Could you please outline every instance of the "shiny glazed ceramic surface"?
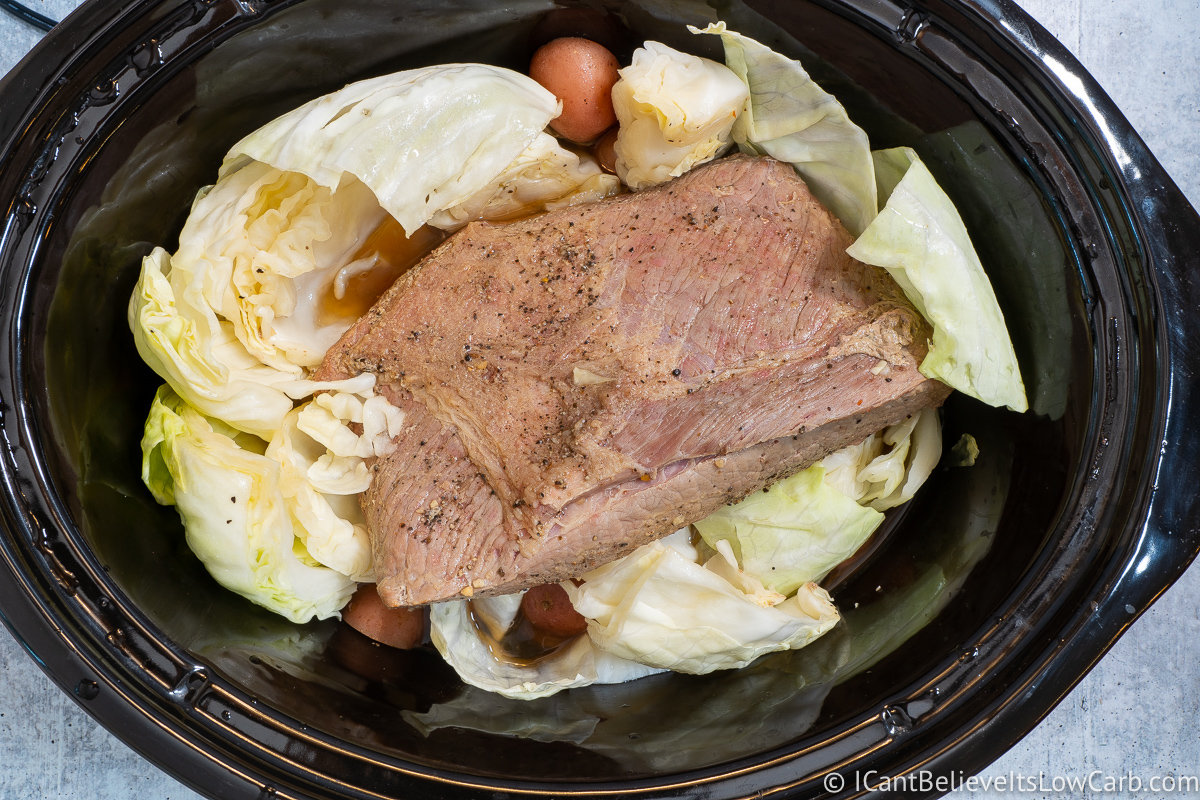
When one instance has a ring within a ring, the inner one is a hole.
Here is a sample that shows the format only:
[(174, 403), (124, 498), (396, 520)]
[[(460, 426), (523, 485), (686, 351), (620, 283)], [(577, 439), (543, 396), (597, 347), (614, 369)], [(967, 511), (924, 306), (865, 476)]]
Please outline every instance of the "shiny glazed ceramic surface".
[[(0, 197), (6, 210), (0, 249), (0, 433), (0, 482), (5, 526), (0, 551), (0, 609), (6, 622), (56, 681), (116, 734), (184, 781), (213, 797), (533, 796), (820, 796), (829, 772), (971, 774), (1029, 730), (1193, 558), (1197, 550), (1192, 380), (1197, 349), (1197, 290), (1187, 269), (1200, 257), (1200, 220), (1108, 99), (1065, 51), (1024, 14), (1004, 3), (928, 2), (911, 6), (879, 0), (689, 4), (611, 3), (605, 16), (581, 5), (225, 0), (158, 0), (82, 7), (0, 85)], [(983, 453), (973, 468), (941, 468), (911, 505), (889, 519), (872, 549), (828, 581), (846, 622), (809, 649), (762, 659), (749, 669), (700, 677), (663, 675), (620, 686), (575, 690), (533, 703), (509, 701), (463, 686), (432, 650), (386, 651), (333, 622), (295, 627), (217, 588), (186, 548), (175, 510), (156, 506), (138, 479), (140, 426), (157, 380), (136, 358), (123, 316), (141, 258), (155, 243), (171, 248), (196, 189), (212, 181), (223, 152), (243, 134), (291, 107), (352, 80), (430, 63), (473, 60), (522, 69), (535, 46), (556, 35), (586, 33), (625, 55), (645, 37), (715, 57), (681, 27), (716, 18), (803, 61), (880, 147), (913, 145), (960, 208), (1005, 310), (1033, 407), (1022, 417), (955, 396), (943, 413), (947, 447), (970, 432)]]

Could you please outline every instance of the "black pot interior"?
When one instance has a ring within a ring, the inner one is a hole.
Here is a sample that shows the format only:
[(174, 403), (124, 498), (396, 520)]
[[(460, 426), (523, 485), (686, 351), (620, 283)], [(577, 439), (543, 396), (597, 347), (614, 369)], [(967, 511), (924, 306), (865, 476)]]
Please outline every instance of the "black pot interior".
[[(31, 357), (37, 419), (62, 500), (109, 579), (162, 636), (213, 671), (235, 697), (254, 698), (310, 730), (401, 760), (483, 775), (576, 781), (637, 778), (700, 769), (814, 742), (877, 712), (899, 691), (963, 651), (1030, 570), (1063, 512), (1092, 422), (1095, 358), (1075, 251), (1025, 155), (965, 91), (926, 69), (894, 40), (820, 3), (793, 1), (754, 10), (744, 4), (657, 3), (563, 4), (527, 1), (516, 4), (308, 0), (276, 4), (212, 48), (184, 48), (169, 57), (86, 143), (88, 161), (73, 182), (25, 310), (34, 334)], [(510, 701), (463, 685), (430, 646), (406, 653), (376, 646), (337, 621), (295, 626), (218, 587), (187, 548), (175, 509), (157, 505), (139, 479), (142, 423), (159, 379), (137, 359), (125, 311), (143, 256), (156, 244), (171, 250), (196, 190), (213, 181), (224, 151), (250, 130), (298, 104), (355, 80), (431, 63), (482, 61), (522, 70), (536, 46), (555, 35), (583, 33), (610, 44), (623, 59), (646, 38), (719, 59), (716, 39), (691, 36), (680, 22), (703, 24), (719, 16), (732, 27), (799, 59), (869, 133), (873, 147), (914, 146), (956, 203), (995, 287), (1021, 364), (1033, 410), (1020, 416), (955, 394), (944, 408), (946, 450), (964, 434), (974, 435), (982, 455), (973, 467), (940, 467), (910, 506), (895, 511), (862, 557), (829, 579), (845, 622), (805, 650), (766, 657), (746, 669), (703, 676), (662, 675), (623, 685), (575, 689), (535, 702)], [(212, 694), (210, 714), (235, 728), (241, 723)], [(171, 18), (159, 21), (169, 41)]]

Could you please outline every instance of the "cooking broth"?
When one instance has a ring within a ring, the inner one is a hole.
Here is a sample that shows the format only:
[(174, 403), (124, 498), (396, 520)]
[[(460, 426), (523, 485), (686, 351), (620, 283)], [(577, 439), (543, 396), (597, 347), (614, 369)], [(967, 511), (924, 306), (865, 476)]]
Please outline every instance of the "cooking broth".
[(447, 232), (425, 225), (419, 228), (410, 237), (405, 235), (404, 229), (392, 216), (386, 215), (384, 220), (368, 238), (336, 279), (327, 285), (319, 299), (317, 321), (320, 326), (357, 319), (364, 315), (397, 279), (422, 259), (447, 237)]
[(502, 662), (524, 667), (534, 666), (541, 661), (557, 654), (576, 640), (579, 636), (561, 637), (548, 633), (534, 626), (525, 614), (523, 609), (519, 609), (515, 618), (501, 637), (497, 639), (477, 613), (474, 601), (468, 601), (468, 609), (471, 620), (481, 640), (485, 642), (494, 658)]

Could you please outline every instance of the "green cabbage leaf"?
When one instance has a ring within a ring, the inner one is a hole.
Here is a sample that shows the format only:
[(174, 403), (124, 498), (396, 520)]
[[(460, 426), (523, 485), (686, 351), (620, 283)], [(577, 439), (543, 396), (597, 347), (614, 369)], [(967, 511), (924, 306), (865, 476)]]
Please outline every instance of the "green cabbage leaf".
[(933, 325), (934, 333), (919, 372), (991, 405), (1025, 412), (1028, 404), (1016, 356), (995, 294), (957, 210), (912, 148), (897, 148), (874, 153), (879, 196), (886, 199), (885, 207), (847, 251), (853, 258), (886, 269), (921, 314)]
[(801, 64), (748, 37), (726, 29), (725, 23), (715, 23), (702, 30), (689, 26), (692, 32), (719, 35), (724, 45), (726, 64), (749, 87), (749, 102), (734, 124), (730, 133), (742, 152), (754, 155), (766, 155), (791, 164), (815, 196), (855, 236), (859, 235), (876, 215), (878, 209), (877, 188), (867, 134), (850, 120), (843, 106), (811, 79)]

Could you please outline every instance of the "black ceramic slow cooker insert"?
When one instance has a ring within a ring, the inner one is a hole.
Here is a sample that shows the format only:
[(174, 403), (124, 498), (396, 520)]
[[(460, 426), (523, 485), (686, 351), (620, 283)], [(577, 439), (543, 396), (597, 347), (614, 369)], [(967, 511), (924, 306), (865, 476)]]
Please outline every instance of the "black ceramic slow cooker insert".
[[(1187, 270), (1200, 259), (1200, 220), (1127, 122), (1075, 59), (1025, 14), (1003, 0), (896, 2), (885, 0), (519, 2), (355, 0), (129, 0), (83, 5), (0, 84), (0, 353), (0, 511), (0, 616), (57, 683), (117, 736), (196, 790), (219, 798), (534, 797), (808, 797), (868, 794), (851, 778), (835, 793), (827, 775), (973, 774), (1032, 729), (1197, 553), (1194, 380), (1200, 294)], [(1032, 410), (1021, 416), (954, 395), (942, 414), (947, 446), (969, 432), (982, 452), (972, 468), (940, 468), (910, 505), (889, 518), (875, 545), (830, 584), (845, 623), (804, 650), (767, 656), (746, 669), (702, 676), (660, 675), (627, 684), (576, 689), (535, 702), (510, 701), (465, 686), (431, 649), (390, 652), (333, 620), (297, 627), (219, 588), (186, 547), (175, 510), (155, 504), (139, 476), (141, 425), (158, 380), (137, 358), (124, 313), (142, 258), (156, 244), (172, 250), (196, 190), (214, 180), (222, 155), (237, 139), (281, 113), (351, 81), (437, 62), (478, 61), (524, 70), (535, 47), (556, 35), (605, 36), (623, 57), (646, 38), (719, 59), (718, 41), (685, 30), (717, 19), (795, 58), (839, 98), (876, 147), (913, 146), (955, 202), (995, 287), (1021, 364)]]

